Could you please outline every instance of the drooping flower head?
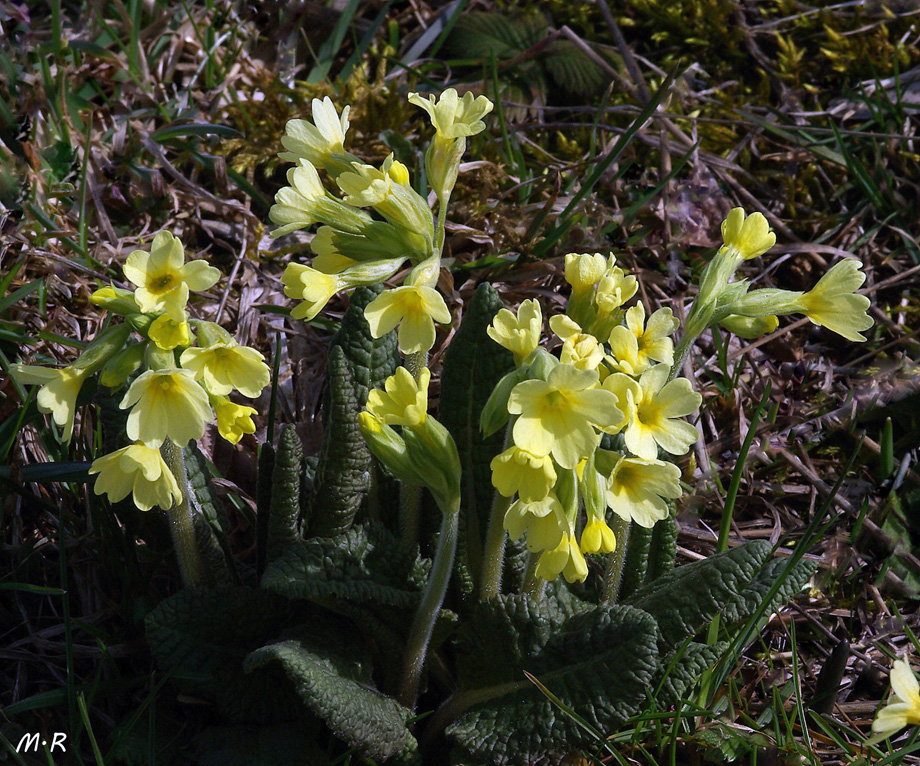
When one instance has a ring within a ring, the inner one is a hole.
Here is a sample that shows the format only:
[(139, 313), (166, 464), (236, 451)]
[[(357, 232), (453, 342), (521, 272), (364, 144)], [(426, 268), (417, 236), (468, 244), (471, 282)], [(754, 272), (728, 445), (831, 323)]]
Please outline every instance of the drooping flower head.
[(562, 541), (564, 535), (570, 528), (561, 503), (554, 493), (550, 492), (545, 497), (529, 502), (520, 499), (514, 502), (506, 512), (503, 524), (511, 539), (516, 540), (526, 533), (526, 543), (529, 550), (533, 552), (555, 549)]
[(397, 288), (385, 291), (365, 307), (364, 314), (373, 336), (377, 338), (381, 337), (399, 325), (398, 344), (404, 355), (427, 351), (434, 345), (435, 337), (434, 323), (447, 324), (451, 322), (451, 314), (442, 296), (435, 289), (426, 286), (404, 285)]
[(150, 252), (136, 250), (128, 255), (124, 268), (125, 277), (137, 287), (134, 296), (142, 312), (149, 313), (164, 311), (179, 316), (187, 303), (189, 291), (202, 291), (214, 286), (220, 277), (220, 271), (201, 260), (195, 260), (185, 263), (184, 249), (180, 240), (164, 230), (154, 237)]
[(394, 375), (387, 378), (384, 385), (386, 390), (373, 389), (368, 393), (367, 410), (382, 422), (388, 425), (398, 425), (412, 428), (423, 424), (427, 418), (428, 398), (428, 388), (430, 380), (430, 371), (426, 366), (421, 369), (418, 382), (405, 367), (399, 367)]
[(669, 513), (667, 501), (681, 497), (682, 491), (679, 483), (680, 469), (673, 463), (624, 457), (615, 453), (599, 450), (595, 457), (599, 466), (607, 476), (606, 501), (609, 508), (620, 517), (650, 529), (657, 521), (667, 518)]
[(132, 494), (135, 505), (142, 511), (147, 511), (156, 506), (166, 510), (181, 502), (182, 496), (177, 482), (158, 449), (150, 447), (142, 443), (136, 443), (96, 459), (88, 471), (90, 475), (98, 474), (94, 487), (95, 495), (107, 494), (112, 502), (117, 502)]
[(870, 300), (866, 296), (853, 294), (864, 283), (865, 275), (860, 269), (861, 264), (853, 259), (844, 259), (837, 263), (823, 275), (815, 287), (800, 297), (797, 302), (797, 308), (804, 313), (814, 324), (823, 326), (850, 340), (858, 342), (866, 340), (860, 332), (872, 327), (873, 321), (866, 312), (870, 304)]
[(573, 532), (567, 532), (563, 537), (558, 546), (552, 550), (545, 550), (541, 555), (537, 565), (536, 575), (547, 580), (554, 580), (561, 572), (568, 582), (584, 581), (588, 573), (587, 565), (579, 545)]
[(278, 154), (280, 158), (288, 161), (297, 162), (302, 159), (335, 175), (350, 169), (350, 163), (358, 159), (344, 150), (344, 140), (349, 127), (349, 117), (350, 106), (344, 106), (340, 117), (331, 99), (327, 96), (323, 100), (313, 99), (312, 104), (313, 125), (308, 120), (297, 119), (291, 120), (286, 124), (285, 133), (281, 140), (282, 145), (289, 151)]
[(269, 383), (270, 373), (268, 366), (264, 362), (264, 355), (252, 348), (232, 343), (218, 342), (203, 348), (189, 348), (182, 352), (180, 359), (181, 367), (193, 371), (196, 380), (200, 381), (211, 394), (225, 396), (235, 389), (248, 398), (257, 398)]
[(287, 297), (302, 300), (291, 312), (292, 318), (309, 320), (314, 318), (325, 306), (331, 298), (341, 288), (339, 278), (335, 275), (324, 273), (310, 267), (290, 262), (286, 267), (282, 279), (285, 286), (284, 292)]
[(76, 407), (76, 401), (83, 383), (91, 373), (91, 369), (80, 369), (70, 366), (58, 369), (15, 364), (10, 367), (12, 376), (22, 385), (41, 385), (36, 399), (39, 412), (52, 414), (55, 423), (63, 429), (62, 439), (68, 443), (72, 437)]
[(206, 392), (194, 379), (194, 375), (190, 370), (176, 369), (149, 370), (138, 377), (130, 386), (119, 406), (123, 409), (131, 408), (125, 428), (130, 439), (142, 442), (152, 448), (159, 448), (167, 437), (178, 446), (184, 446), (191, 440), (200, 438), (204, 433), (206, 424), (213, 417)]
[(222, 437), (232, 444), (237, 444), (244, 434), (250, 434), (255, 433), (255, 425), (252, 418), (257, 412), (253, 407), (236, 404), (225, 396), (215, 397), (214, 406), (217, 419), (218, 431)]
[(539, 303), (532, 298), (521, 302), (516, 315), (508, 309), (500, 309), (496, 314), (487, 330), (487, 334), (497, 343), (512, 352), (517, 366), (538, 346), (542, 330), (542, 314)]
[(531, 503), (546, 497), (556, 481), (557, 476), (551, 458), (547, 456), (538, 457), (512, 444), (512, 446), (492, 459), (491, 464), (493, 484), (503, 496), (510, 497), (517, 493), (525, 503)]

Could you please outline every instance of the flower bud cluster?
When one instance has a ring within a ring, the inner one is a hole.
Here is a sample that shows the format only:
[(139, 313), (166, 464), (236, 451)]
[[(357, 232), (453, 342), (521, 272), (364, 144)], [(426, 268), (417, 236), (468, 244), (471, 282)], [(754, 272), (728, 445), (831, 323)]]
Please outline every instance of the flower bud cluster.
[[(616, 266), (614, 256), (572, 254), (566, 257), (566, 279), (573, 288), (566, 315), (551, 316), (549, 325), (561, 344), (558, 359), (539, 347), (543, 326), (542, 313), (536, 300), (522, 303), (516, 315), (505, 309), (498, 312), (487, 334), (514, 354), (518, 368), (497, 385), (481, 416), (481, 428), (488, 434), (508, 423), (513, 444), (492, 460), (493, 483), (500, 494), (514, 499), (505, 516), (504, 526), (514, 540), (525, 534), (529, 550), (540, 554), (535, 571), (538, 576), (550, 580), (562, 573), (568, 581), (584, 580), (588, 571), (584, 554), (612, 553), (616, 545), (608, 513), (649, 528), (668, 515), (668, 502), (681, 495), (677, 466), (658, 457), (684, 454), (699, 437), (696, 428), (681, 419), (698, 409), (701, 399), (686, 379), (669, 379), (674, 350), (671, 335), (678, 327), (669, 309), (660, 309), (647, 318), (643, 303), (624, 310), (623, 305), (636, 293), (636, 281)], [(605, 435), (619, 435), (620, 449), (602, 447)]]
[[(155, 235), (149, 252), (137, 250), (128, 255), (124, 268), (125, 276), (136, 288), (132, 291), (111, 286), (98, 289), (91, 298), (94, 304), (126, 318), (102, 332), (73, 364), (60, 370), (14, 364), (12, 372), (21, 384), (41, 384), (37, 399), (40, 411), (51, 413), (56, 423), (63, 427), (65, 441), (71, 438), (77, 398), (84, 382), (98, 371), (101, 385), (115, 389), (124, 386), (132, 375), (145, 368), (131, 383), (119, 406), (129, 410), (125, 431), (133, 444), (94, 460), (89, 474), (98, 474), (94, 490), (116, 502), (131, 494), (137, 507), (145, 511), (156, 505), (166, 510), (181, 499), (180, 487), (159, 451), (167, 440), (180, 447), (204, 435), (206, 424), (216, 419), (220, 435), (235, 445), (245, 433), (254, 433), (254, 408), (237, 404), (228, 397), (234, 391), (248, 398), (257, 398), (269, 381), (269, 370), (258, 350), (239, 345), (224, 329), (213, 323), (188, 319), (187, 306), (190, 291), (204, 291), (216, 285), (221, 273), (202, 260), (185, 261), (184, 247), (169, 231)], [(141, 339), (132, 338), (132, 329)]]

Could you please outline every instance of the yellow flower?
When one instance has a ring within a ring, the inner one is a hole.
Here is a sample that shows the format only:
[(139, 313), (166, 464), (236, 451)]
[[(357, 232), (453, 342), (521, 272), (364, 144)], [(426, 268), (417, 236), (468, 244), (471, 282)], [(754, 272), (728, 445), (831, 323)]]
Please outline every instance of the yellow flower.
[(225, 397), (215, 397), (214, 407), (217, 419), (218, 432), (224, 439), (233, 444), (237, 444), (244, 434), (250, 434), (255, 433), (255, 425), (251, 417), (257, 413), (254, 408), (237, 404)]
[(830, 270), (823, 275), (815, 287), (800, 297), (797, 302), (797, 309), (803, 312), (813, 323), (827, 328), (852, 341), (865, 341), (865, 337), (859, 332), (868, 329), (873, 325), (873, 320), (865, 313), (871, 303), (866, 296), (853, 294), (865, 281), (865, 274), (860, 271), (860, 263), (852, 259), (845, 259), (835, 264)]
[(510, 497), (517, 493), (525, 503), (531, 503), (545, 498), (556, 481), (557, 476), (551, 458), (547, 456), (538, 457), (516, 446), (511, 447), (493, 458), (490, 464), (492, 471), (492, 483), (503, 496)]
[(90, 475), (99, 474), (95, 482), (94, 491), (96, 495), (107, 494), (112, 502), (121, 501), (131, 492), (135, 504), (141, 511), (149, 511), (154, 505), (166, 510), (181, 501), (182, 496), (177, 482), (158, 450), (139, 442), (96, 459), (89, 470)]
[(545, 550), (541, 555), (536, 568), (536, 575), (547, 580), (554, 580), (561, 572), (568, 582), (584, 581), (588, 573), (586, 562), (573, 533), (566, 533), (557, 547), (552, 550)]
[(442, 296), (433, 288), (424, 286), (404, 285), (392, 290), (387, 290), (372, 301), (365, 309), (364, 313), (372, 334), (376, 338), (381, 337), (399, 325), (398, 344), (404, 355), (427, 351), (434, 345), (435, 337), (434, 323), (447, 324), (451, 322), (451, 314)]
[(596, 370), (605, 357), (605, 350), (594, 335), (584, 333), (578, 323), (566, 315), (556, 315), (550, 318), (550, 325), (555, 335), (564, 341), (560, 355), (560, 361), (565, 364), (569, 364), (579, 369)]
[(619, 371), (632, 375), (639, 375), (653, 365), (652, 361), (673, 364), (673, 342), (670, 336), (677, 328), (679, 323), (673, 316), (670, 308), (662, 308), (652, 314), (646, 326), (644, 306), (641, 302), (626, 311), (626, 325), (615, 326), (609, 335), (609, 344), (616, 363), (612, 366)]
[(167, 437), (180, 446), (184, 446), (191, 440), (200, 438), (204, 432), (206, 423), (212, 419), (212, 413), (205, 390), (195, 381), (192, 371), (179, 369), (149, 370), (138, 377), (129, 388), (119, 406), (123, 409), (132, 408), (127, 418), (126, 431), (131, 440), (144, 442), (148, 447), (159, 448)]
[(623, 270), (616, 266), (607, 270), (598, 283), (595, 299), (597, 306), (597, 314), (601, 317), (607, 317), (633, 297), (637, 291), (638, 285), (636, 278), (631, 275), (627, 276)]
[(350, 172), (343, 173), (336, 181), (346, 195), (345, 202), (356, 207), (372, 207), (392, 224), (405, 230), (425, 236), (429, 242), (433, 236), (433, 218), (427, 202), (409, 184), (408, 168), (390, 154), (379, 169), (366, 164), (354, 163)]
[(920, 685), (906, 657), (894, 662), (890, 675), (893, 701), (878, 711), (872, 726), (872, 731), (877, 734), (890, 735), (909, 725), (920, 725)]
[(592, 290), (608, 270), (614, 267), (615, 259), (612, 254), (609, 259), (599, 253), (591, 254), (578, 254), (570, 253), (565, 256), (565, 280), (572, 286), (573, 292), (577, 293)]
[(189, 292), (207, 290), (215, 284), (221, 276), (219, 270), (210, 266), (203, 260), (195, 260), (184, 264), (184, 250), (180, 241), (169, 232), (163, 231), (154, 236), (150, 252), (136, 250), (128, 255), (124, 268), (125, 277), (137, 286), (135, 298), (142, 312), (151, 313), (166, 310), (176, 314), (185, 307)]
[(522, 302), (518, 309), (517, 316), (508, 309), (500, 309), (496, 314), (487, 330), (487, 334), (497, 343), (512, 352), (517, 366), (538, 346), (542, 330), (542, 314), (539, 303), (533, 299), (529, 299)]
[(598, 373), (592, 370), (579, 370), (569, 364), (558, 364), (549, 374), (547, 380), (526, 380), (514, 387), (508, 400), (508, 412), (519, 416), (513, 427), (514, 442), (520, 448), (540, 457), (551, 454), (560, 466), (571, 469), (595, 450), (599, 437), (594, 427), (611, 427), (622, 421), (623, 415), (613, 394), (597, 387)]
[(642, 374), (638, 383), (622, 373), (613, 374), (604, 380), (604, 388), (615, 393), (620, 407), (626, 415), (626, 425), (624, 433), (626, 447), (634, 454), (646, 460), (657, 460), (659, 446), (673, 455), (684, 454), (699, 437), (699, 433), (695, 427), (677, 418), (691, 414), (698, 408), (702, 400), (700, 394), (692, 390), (689, 380), (679, 378), (668, 382), (670, 367), (666, 364), (658, 364)]
[(299, 118), (287, 122), (281, 144), (289, 151), (278, 154), (281, 159), (296, 162), (303, 159), (336, 175), (350, 168), (350, 163), (358, 159), (344, 150), (344, 141), (349, 125), (348, 115), (350, 110), (350, 106), (344, 106), (340, 117), (328, 95), (323, 101), (313, 98), (312, 105), (313, 124)]
[(734, 255), (746, 260), (759, 256), (768, 251), (776, 242), (775, 234), (770, 231), (769, 224), (762, 213), (756, 212), (746, 217), (743, 208), (738, 207), (731, 210), (721, 227), (723, 239), (726, 248)]
[(168, 312), (164, 312), (153, 321), (148, 330), (148, 336), (160, 348), (164, 350), (172, 350), (180, 346), (189, 346), (191, 342), (190, 331), (184, 309), (178, 316), (182, 318), (176, 318)]
[(368, 393), (367, 410), (383, 423), (411, 427), (421, 426), (427, 418), (428, 396), (428, 389), (430, 378), (430, 370), (422, 367), (418, 383), (405, 367), (399, 367), (394, 375), (387, 378), (384, 391), (373, 389)]
[(340, 281), (337, 276), (324, 273), (300, 264), (289, 263), (283, 274), (282, 281), (285, 286), (284, 292), (287, 297), (304, 300), (291, 311), (292, 318), (309, 320), (314, 318), (325, 306), (331, 298), (340, 288)]
[(643, 527), (650, 528), (659, 520), (667, 518), (669, 511), (666, 500), (679, 498), (682, 493), (679, 482), (681, 470), (672, 463), (621, 457), (617, 453), (599, 452), (595, 459), (600, 463), (610, 461), (613, 465), (608, 477), (606, 495), (607, 505), (621, 518), (632, 521)]
[(513, 540), (518, 540), (525, 532), (527, 546), (530, 551), (553, 550), (560, 544), (566, 531), (569, 527), (561, 504), (555, 494), (551, 492), (544, 497), (531, 503), (519, 499), (510, 506), (504, 517), (503, 526)]
[(303, 159), (298, 167), (289, 169), (287, 173), (288, 186), (282, 188), (276, 193), (275, 202), (269, 212), (270, 220), (280, 226), (269, 235), (276, 238), (295, 230), (308, 227), (319, 221), (334, 224), (337, 228), (354, 233), (360, 233), (372, 220), (367, 213), (345, 204), (328, 193), (322, 183), (315, 167)]
[(86, 368), (80, 369), (70, 366), (58, 369), (14, 364), (9, 367), (13, 377), (22, 385), (41, 385), (36, 400), (39, 411), (43, 413), (51, 413), (55, 423), (63, 428), (63, 440), (68, 443), (72, 436), (77, 397), (84, 381), (93, 371)]
[(205, 348), (189, 348), (182, 352), (180, 359), (181, 366), (194, 372), (196, 380), (202, 382), (207, 390), (214, 395), (225, 396), (235, 389), (248, 398), (256, 398), (269, 383), (270, 372), (262, 354), (250, 347), (221, 342), (210, 345)]
[(616, 547), (616, 537), (604, 519), (596, 516), (591, 516), (586, 524), (581, 536), (580, 551), (585, 554), (602, 553), (612, 553)]
[(484, 130), (486, 125), (481, 119), (493, 109), (493, 103), (485, 96), (481, 95), (476, 97), (470, 92), (465, 93), (461, 99), (454, 88), (449, 88), (441, 93), (439, 101), (433, 94), (426, 101), (419, 93), (410, 93), (408, 97), (409, 102), (424, 109), (429, 115), (439, 137), (449, 139), (453, 139), (475, 135)]

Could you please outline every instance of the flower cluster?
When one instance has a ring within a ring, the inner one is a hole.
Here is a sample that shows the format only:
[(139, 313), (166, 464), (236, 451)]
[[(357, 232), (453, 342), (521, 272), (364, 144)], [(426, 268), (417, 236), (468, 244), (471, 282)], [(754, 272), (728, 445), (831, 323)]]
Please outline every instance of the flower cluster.
[(685, 328), (685, 337), (694, 338), (716, 322), (742, 337), (753, 338), (776, 329), (779, 315), (802, 313), (814, 324), (825, 327), (854, 342), (866, 340), (861, 332), (870, 328), (874, 322), (866, 313), (870, 303), (867, 297), (855, 294), (866, 279), (857, 260), (847, 259), (838, 262), (826, 272), (811, 291), (798, 292), (775, 289), (749, 290), (746, 281), (730, 282), (739, 265), (768, 251), (775, 243), (775, 236), (770, 230), (766, 218), (759, 212), (746, 217), (742, 208), (734, 208), (722, 224), (723, 245), (702, 274), (699, 293), (689, 313)]
[[(245, 433), (254, 433), (254, 408), (238, 404), (228, 398), (232, 390), (254, 399), (269, 382), (269, 369), (258, 351), (238, 344), (225, 330), (214, 323), (190, 320), (186, 309), (190, 291), (204, 291), (215, 285), (221, 273), (200, 259), (186, 262), (183, 244), (168, 231), (155, 235), (149, 252), (137, 250), (128, 255), (124, 268), (125, 276), (136, 288), (132, 291), (109, 286), (97, 290), (90, 299), (96, 305), (125, 317), (125, 322), (105, 329), (72, 365), (58, 370), (14, 364), (13, 373), (22, 384), (41, 384), (37, 399), (41, 411), (50, 412), (68, 441), (72, 434), (77, 397), (84, 382), (98, 371), (102, 385), (115, 389), (124, 386), (132, 375), (145, 368), (129, 386), (119, 406), (130, 410), (125, 429), (132, 444), (95, 460), (89, 472), (98, 475), (94, 490), (116, 502), (130, 494), (141, 511), (157, 506), (167, 510), (181, 499), (180, 485), (159, 451), (167, 440), (180, 447), (203, 435), (207, 424), (216, 418), (219, 434), (235, 445)], [(141, 337), (132, 341), (132, 329)]]
[[(403, 354), (426, 353), (435, 342), (435, 323), (449, 324), (451, 315), (442, 296), (436, 290), (444, 234), (442, 218), (457, 175), (467, 138), (484, 130), (482, 119), (493, 107), (487, 98), (466, 93), (461, 99), (455, 90), (447, 89), (438, 100), (410, 93), (409, 100), (429, 112), (436, 134), (426, 153), (426, 172), (440, 204), (438, 225), (426, 200), (411, 186), (408, 168), (391, 155), (378, 168), (362, 162), (344, 150), (344, 140), (349, 126), (347, 105), (339, 116), (330, 98), (313, 100), (313, 123), (294, 119), (287, 124), (281, 157), (297, 164), (287, 172), (288, 185), (277, 193), (269, 218), (280, 226), (271, 235), (275, 237), (320, 223), (310, 244), (315, 256), (310, 266), (290, 263), (283, 276), (286, 296), (299, 301), (291, 316), (309, 320), (316, 316), (336, 292), (360, 285), (378, 283), (398, 273), (407, 263), (411, 267), (401, 287), (387, 291), (366, 307), (365, 315), (376, 338), (399, 326), (398, 341)], [(327, 190), (318, 171), (325, 171), (339, 188), (338, 196)]]
[[(492, 461), (493, 484), (504, 497), (516, 497), (505, 515), (505, 527), (515, 540), (525, 534), (528, 549), (540, 553), (536, 575), (550, 580), (562, 573), (568, 581), (584, 580), (588, 572), (584, 554), (613, 552), (617, 542), (608, 522), (608, 512), (648, 528), (668, 516), (668, 501), (680, 496), (679, 469), (659, 456), (684, 454), (698, 437), (697, 429), (681, 419), (698, 409), (702, 399), (685, 378), (670, 379), (674, 348), (671, 336), (678, 326), (669, 308), (660, 309), (647, 318), (644, 304), (623, 308), (636, 292), (636, 280), (617, 266), (614, 256), (571, 254), (566, 257), (565, 273), (572, 290), (566, 315), (552, 316), (549, 325), (562, 345), (558, 359), (539, 347), (543, 323), (540, 307), (534, 300), (522, 303), (516, 315), (506, 309), (499, 311), (488, 331), (491, 338), (514, 353), (517, 369), (498, 385), (482, 416), (483, 429), (491, 433), (511, 418), (510, 433), (513, 443)], [(614, 449), (611, 437), (619, 434), (620, 449)], [(586, 521), (580, 524), (582, 505)]]

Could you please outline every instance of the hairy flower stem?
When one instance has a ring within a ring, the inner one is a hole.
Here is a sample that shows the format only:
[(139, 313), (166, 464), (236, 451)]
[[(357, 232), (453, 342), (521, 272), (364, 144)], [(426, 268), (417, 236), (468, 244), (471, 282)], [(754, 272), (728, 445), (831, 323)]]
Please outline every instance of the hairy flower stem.
[(617, 543), (615, 551), (609, 555), (605, 576), (603, 598), (603, 603), (607, 605), (615, 604), (619, 595), (623, 576), (623, 571), (628, 552), (630, 525), (630, 521), (615, 515), (612, 527)]
[[(400, 490), (400, 503), (399, 526), (400, 536), (403, 541), (413, 545), (418, 543), (420, 531), (420, 509), (422, 493), (422, 487), (401, 483)], [(405, 362), (405, 366), (418, 384), (422, 369), (427, 366), (428, 353), (423, 351), (407, 355)]]
[(403, 674), (403, 680), (398, 699), (401, 704), (410, 709), (414, 709), (419, 685), (428, 647), (436, 620), (443, 602), (453, 567), (458, 534), (459, 520), (459, 509), (454, 509), (449, 513), (444, 514), (438, 538), (438, 543), (429, 579), (410, 631), (406, 651)]
[(192, 516), (192, 507), (190, 500), (192, 490), (189, 484), (182, 448), (167, 438), (160, 449), (164, 459), (177, 481), (182, 495), (181, 502), (168, 510), (172, 537), (183, 583), (187, 587), (192, 587), (198, 584), (201, 578), (201, 565)]
[(486, 601), (498, 595), (501, 584), (506, 538), (504, 526), (504, 518), (513, 498), (505, 497), (496, 491), (494, 495), (484, 550), (480, 586), (480, 601)]
[(539, 601), (543, 598), (547, 584), (547, 580), (536, 575), (536, 571), (540, 557), (529, 551), (527, 555), (527, 560), (522, 592), (534, 600)]
[(678, 376), (683, 365), (697, 336), (693, 335), (684, 334), (679, 341), (674, 353), (674, 361), (667, 381), (673, 380)]

